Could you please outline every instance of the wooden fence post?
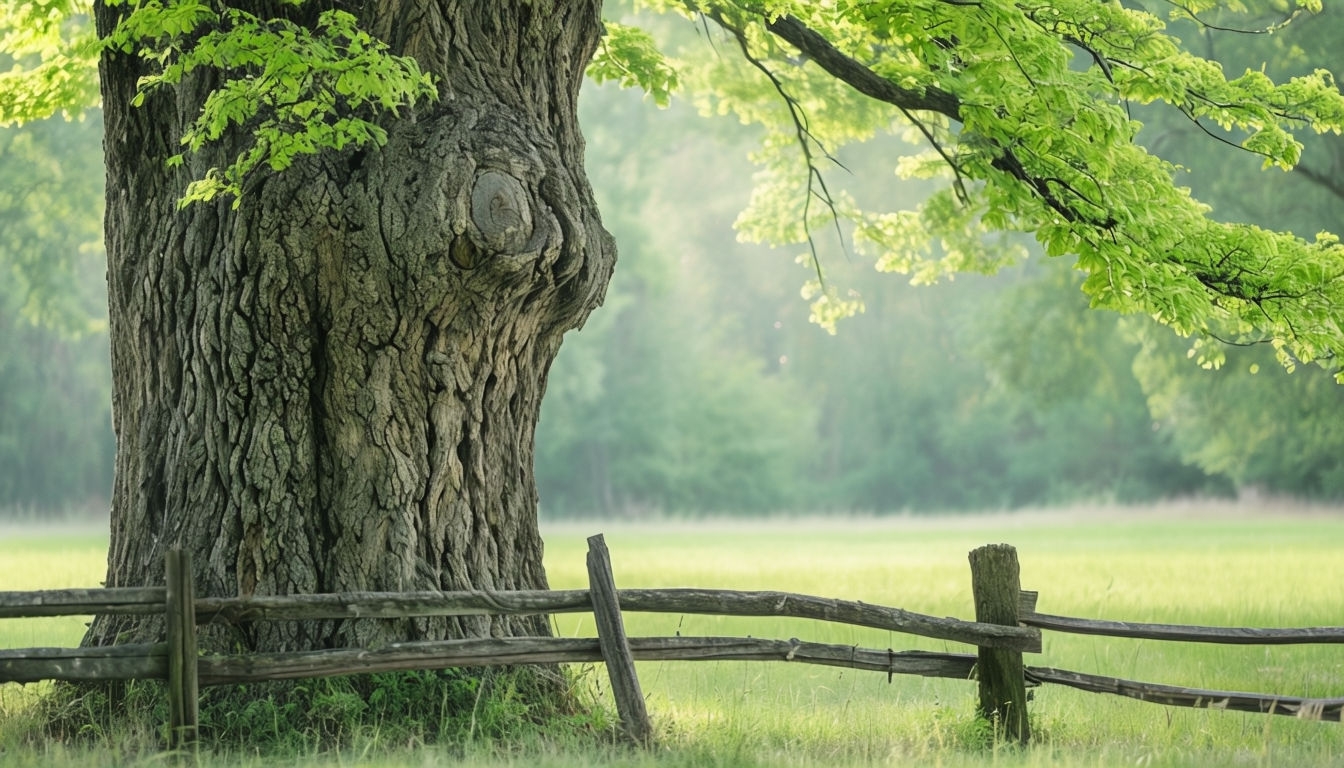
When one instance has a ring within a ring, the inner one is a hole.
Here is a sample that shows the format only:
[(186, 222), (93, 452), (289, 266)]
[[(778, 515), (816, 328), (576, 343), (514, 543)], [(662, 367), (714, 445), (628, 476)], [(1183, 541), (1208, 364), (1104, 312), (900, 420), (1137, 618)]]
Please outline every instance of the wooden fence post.
[[(996, 729), (1002, 728), (1007, 737), (1025, 745), (1030, 739), (1030, 728), (1027, 708), (1022, 653), (1017, 651), (978, 647), (979, 713), (993, 723)], [(976, 622), (1015, 626), (1019, 624), (1020, 572), (1016, 549), (1007, 544), (981, 546), (969, 553)]]
[(166, 614), (168, 655), (168, 692), (170, 715), (170, 749), (193, 748), (197, 743), (199, 716), (197, 642), (194, 603), (194, 587), (190, 555), (179, 548), (171, 548), (165, 555)]
[(624, 628), (608, 551), (602, 534), (588, 538), (589, 548), (587, 562), (590, 584), (590, 594), (601, 651), (607, 668), (623, 732), (629, 740), (640, 746), (649, 746), (652, 742), (652, 728)]

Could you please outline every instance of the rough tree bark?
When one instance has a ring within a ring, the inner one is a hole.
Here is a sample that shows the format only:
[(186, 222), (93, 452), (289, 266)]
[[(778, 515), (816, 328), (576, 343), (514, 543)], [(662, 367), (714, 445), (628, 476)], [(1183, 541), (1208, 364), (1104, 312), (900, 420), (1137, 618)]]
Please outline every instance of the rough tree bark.
[[(257, 173), (235, 211), (228, 201), (176, 209), (190, 174), (227, 162), (238, 142), (172, 171), (163, 164), (209, 89), (203, 78), (130, 107), (142, 63), (115, 53), (101, 62), (108, 175), (106, 224), (117, 460), (107, 585), (162, 584), (163, 550), (177, 543), (194, 553), (197, 589), (211, 595), (312, 593), (325, 591), (544, 588), (533, 469), (533, 434), (546, 377), (564, 332), (581, 324), (602, 298), (616, 256), (584, 174), (575, 99), (600, 33), (600, 0), (365, 0), (341, 3), (398, 53), (413, 56), (440, 81), (440, 101), (386, 122), (390, 137), (385, 148), (322, 155), (279, 174)], [(265, 623), (236, 628), (223, 641), (266, 650), (381, 643), (393, 639), (549, 633), (544, 618), (470, 618), (449, 621)], [(85, 642), (99, 645), (159, 630), (144, 620), (96, 619)], [(124, 10), (99, 3), (95, 14), (104, 34)], [(232, 3), (260, 13), (296, 12), (263, 1)]]

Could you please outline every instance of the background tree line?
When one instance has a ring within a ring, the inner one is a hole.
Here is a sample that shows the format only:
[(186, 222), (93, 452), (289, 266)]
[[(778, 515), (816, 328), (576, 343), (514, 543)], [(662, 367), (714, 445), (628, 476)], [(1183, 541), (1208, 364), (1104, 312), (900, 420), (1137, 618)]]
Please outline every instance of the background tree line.
[[(684, 98), (656, 112), (635, 92), (591, 86), (585, 89), (589, 172), (623, 255), (603, 309), (568, 339), (551, 374), (538, 436), (537, 457), (543, 514), (740, 513), (973, 509), (1094, 500), (1140, 501), (1189, 494), (1229, 494), (1248, 487), (1318, 498), (1344, 497), (1344, 390), (1315, 366), (1285, 375), (1265, 347), (1230, 348), (1218, 369), (1204, 369), (1189, 359), (1189, 343), (1144, 320), (1088, 311), (1069, 263), (1037, 256), (996, 275), (915, 287), (897, 276), (882, 275), (833, 236), (817, 233), (830, 281), (862, 296), (867, 309), (832, 336), (812, 323), (798, 289), (810, 272), (788, 264), (793, 255), (736, 241), (730, 226), (752, 189), (751, 132), (728, 119), (707, 123)], [(104, 308), (99, 121), (51, 122), (0, 132), (0, 386), (0, 506), (47, 509), (87, 505), (108, 492), (112, 462)], [(1271, 194), (1258, 176), (1258, 158), (1214, 142), (1181, 115), (1156, 110), (1134, 116), (1147, 123), (1142, 137), (1156, 154), (1174, 150), (1203, 160), (1185, 182), (1220, 215), (1311, 234), (1344, 220), (1343, 147), (1338, 136), (1309, 137), (1302, 168)], [(1275, 77), (1286, 77), (1327, 56), (1344, 27), (1337, 9), (1271, 34), (1213, 36), (1191, 21), (1180, 28), (1235, 71), (1263, 66)], [(898, 179), (861, 188), (842, 167), (828, 169), (828, 182), (855, 195), (919, 200), (926, 190)], [(868, 146), (838, 158), (848, 167), (864, 167), (900, 149)], [(709, 45), (692, 26), (663, 23), (670, 45)]]
[(111, 481), (114, 448), (110, 410), (110, 376), (106, 329), (105, 258), (102, 245), (103, 183), (100, 122), (94, 117), (71, 123), (56, 119), (17, 128), (0, 129), (0, 509), (40, 512), (88, 508), (104, 512)]

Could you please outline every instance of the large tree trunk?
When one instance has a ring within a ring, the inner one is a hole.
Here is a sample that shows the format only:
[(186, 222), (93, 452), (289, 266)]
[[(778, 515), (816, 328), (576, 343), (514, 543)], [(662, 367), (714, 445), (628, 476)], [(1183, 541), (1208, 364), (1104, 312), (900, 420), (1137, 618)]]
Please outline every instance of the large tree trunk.
[[(368, 28), (440, 78), (440, 101), (385, 123), (391, 137), (383, 149), (329, 153), (278, 174), (258, 172), (235, 211), (229, 201), (176, 208), (189, 176), (236, 153), (236, 141), (188, 169), (165, 168), (211, 84), (203, 78), (130, 107), (143, 64), (129, 55), (109, 55), (102, 67), (108, 169), (107, 234), (115, 424), (118, 443), (107, 585), (162, 584), (162, 553), (177, 544), (194, 553), (197, 587), (209, 595), (263, 595), (358, 590), (492, 589), (545, 588), (533, 471), (533, 434), (547, 373), (565, 331), (575, 327), (599, 304), (616, 257), (583, 172), (575, 103), (583, 72), (600, 35), (600, 0), (369, 0), (348, 4)], [(265, 623), (231, 629), (226, 641), (268, 651), (476, 635), (547, 634), (547, 622), (537, 617), (404, 622)], [(159, 631), (151, 622), (103, 617), (93, 624), (86, 642), (103, 644)], [(97, 15), (104, 34), (123, 10), (98, 4)]]

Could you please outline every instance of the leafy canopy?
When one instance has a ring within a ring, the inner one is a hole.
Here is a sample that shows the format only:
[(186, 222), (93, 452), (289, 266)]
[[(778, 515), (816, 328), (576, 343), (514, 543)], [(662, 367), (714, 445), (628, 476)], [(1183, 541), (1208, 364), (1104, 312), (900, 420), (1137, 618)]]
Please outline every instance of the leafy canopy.
[(28, 0), (0, 4), (0, 68), (8, 66), (8, 71), (0, 71), (0, 127), (62, 112), (69, 116), (79, 114), (83, 108), (97, 103), (96, 61), (97, 52), (88, 18), (90, 0)]
[[(1050, 255), (1073, 254), (1088, 277), (1083, 286), (1095, 306), (1150, 315), (1184, 335), (1273, 344), (1283, 364), (1315, 360), (1333, 366), (1341, 349), (1341, 301), (1344, 297), (1344, 253), (1334, 235), (1323, 233), (1310, 243), (1287, 233), (1213, 219), (1209, 209), (1172, 181), (1177, 166), (1142, 149), (1132, 105), (1164, 103), (1218, 139), (1233, 142), (1262, 158), (1266, 168), (1293, 168), (1301, 155), (1296, 130), (1338, 133), (1344, 125), (1344, 104), (1332, 75), (1324, 69), (1278, 84), (1256, 69), (1232, 77), (1184, 47), (1155, 15), (1096, 0), (1029, 2), (948, 0), (726, 3), (654, 1), (656, 10), (703, 13), (725, 29), (744, 55), (681, 62), (681, 74), (705, 107), (765, 126), (760, 184), (739, 225), (744, 236), (779, 244), (806, 243), (835, 215), (851, 223), (858, 247), (877, 254), (879, 269), (909, 273), (924, 283), (964, 270), (991, 271), (1016, 258), (1014, 250), (988, 232), (1032, 232)], [(826, 191), (823, 172), (842, 147), (881, 131), (903, 132), (926, 146), (925, 153), (893, 163), (901, 177), (944, 178), (946, 185), (915, 210), (881, 210)], [(816, 318), (827, 323), (849, 311), (833, 289), (820, 293)], [(1196, 17), (1215, 3), (1195, 2), (1171, 6), (1177, 18)], [(1205, 363), (1217, 362), (1222, 345), (1196, 342)], [(1301, 23), (1320, 3), (1302, 3), (1287, 12)], [(1242, 11), (1262, 11), (1264, 3), (1243, 3)]]
[[(238, 126), (252, 132), (253, 144), (224, 169), (210, 168), (189, 186), (179, 204), (210, 200), (222, 193), (232, 196), (236, 208), (247, 175), (263, 164), (276, 172), (289, 168), (295, 157), (327, 149), (340, 150), (349, 145), (385, 144), (386, 132), (373, 117), (436, 95), (432, 79), (410, 58), (391, 55), (386, 46), (359, 28), (355, 16), (340, 10), (322, 10), (311, 29), (285, 17), (265, 19), (235, 8), (216, 9), (209, 0), (180, 0), (165, 3), (149, 0), (138, 3), (101, 44), (128, 53), (134, 52), (160, 65), (157, 72), (142, 78), (135, 103), (138, 107), (156, 89), (177, 85), (198, 68), (245, 73), (226, 78), (207, 98), (198, 117), (180, 139), (187, 151), (196, 152)], [(169, 158), (170, 166), (183, 163), (183, 153)], [(304, 0), (283, 0), (289, 5), (302, 6)]]
[[(158, 89), (177, 86), (196, 71), (210, 69), (224, 75), (205, 101), (200, 114), (180, 138), (185, 152), (168, 158), (174, 167), (232, 130), (245, 130), (253, 137), (250, 146), (223, 168), (207, 167), (186, 189), (180, 204), (211, 200), (222, 194), (239, 200), (248, 174), (263, 166), (278, 172), (290, 167), (295, 157), (325, 150), (385, 143), (386, 134), (377, 117), (437, 96), (432, 79), (411, 58), (392, 55), (384, 44), (361, 29), (352, 13), (334, 9), (322, 10), (310, 26), (285, 17), (266, 18), (210, 0), (106, 0), (106, 5), (129, 7), (110, 34), (98, 40), (87, 29), (88, 0), (46, 0), (0, 16), (0, 53), (16, 60), (7, 88), (16, 94), (0, 100), (0, 125), (46, 117), (59, 108), (75, 108), (91, 104), (92, 67), (101, 53), (137, 54), (152, 64), (151, 73), (141, 78), (134, 104), (139, 106)], [(306, 0), (281, 0), (281, 4), (299, 8)]]
[[(990, 271), (1019, 257), (1017, 251), (989, 233), (1031, 232), (1051, 256), (1074, 254), (1092, 305), (1150, 315), (1183, 335), (1273, 345), (1285, 367), (1309, 360), (1333, 366), (1344, 346), (1344, 251), (1335, 235), (1323, 232), (1310, 242), (1287, 233), (1221, 220), (1172, 180), (1177, 166), (1142, 149), (1131, 106), (1161, 102), (1220, 139), (1261, 157), (1266, 168), (1291, 168), (1300, 160), (1302, 130), (1338, 133), (1344, 126), (1344, 98), (1326, 69), (1277, 83), (1255, 68), (1233, 76), (1185, 47), (1157, 15), (1099, 0), (764, 0), (646, 0), (646, 9), (687, 15), (722, 28), (736, 53), (668, 63), (639, 30), (614, 24), (591, 70), (596, 77), (640, 86), (662, 104), (680, 80), (705, 107), (765, 126), (758, 188), (739, 222), (742, 236), (781, 244), (804, 244), (833, 222), (884, 268), (926, 283), (962, 270)], [(174, 86), (197, 67), (225, 74), (183, 142), (187, 152), (199, 151), (227, 130), (250, 130), (255, 143), (223, 169), (207, 166), (188, 190), (183, 202), (243, 193), (245, 177), (261, 166), (280, 172), (298, 155), (384, 140), (378, 121), (433, 95), (433, 84), (413, 61), (395, 56), (340, 11), (324, 11), (313, 24), (252, 16), (216, 0), (119, 0), (132, 8), (108, 38), (83, 44), (66, 28), (81, 9), (79, 0), (50, 0), (0, 16), (0, 48), (27, 66), (10, 77), (21, 94), (0, 101), (0, 122), (39, 115), (89, 100), (74, 72), (98, 51), (135, 51), (159, 67), (142, 84), (145, 91)], [(902, 133), (926, 146), (924, 154), (892, 162), (901, 176), (944, 179), (945, 185), (915, 210), (884, 210), (828, 191), (825, 173), (839, 149), (882, 132)], [(1215, 3), (1210, 0), (1172, 0), (1173, 16), (1198, 19), (1213, 7), (1256, 14), (1270, 8), (1299, 24), (1321, 8), (1320, 1)], [(860, 306), (819, 281), (813, 286), (815, 319), (827, 325)], [(1220, 347), (1204, 343), (1199, 354), (1216, 363)]]

